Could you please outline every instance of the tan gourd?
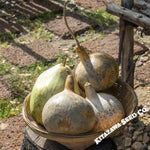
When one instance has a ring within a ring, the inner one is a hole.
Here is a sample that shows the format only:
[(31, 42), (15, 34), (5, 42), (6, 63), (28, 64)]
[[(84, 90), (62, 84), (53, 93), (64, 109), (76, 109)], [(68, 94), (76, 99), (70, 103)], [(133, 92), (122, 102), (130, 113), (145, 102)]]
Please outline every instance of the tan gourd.
[[(44, 106), (48, 99), (52, 97), (54, 95), (60, 92), (62, 92), (65, 86), (66, 76), (67, 78), (68, 73), (71, 74), (72, 74), (72, 72), (69, 66), (65, 65), (65, 61), (63, 64), (58, 64), (52, 67), (45, 71), (41, 74), (40, 75), (37, 79), (35, 83), (31, 93), (30, 108), (31, 113), (36, 122), (37, 122), (42, 125), (43, 125), (42, 118), (42, 111)], [(79, 88), (77, 83), (74, 78), (75, 85), (74, 83), (74, 88), (76, 93), (79, 94)]]
[(91, 85), (91, 84), (87, 82), (85, 85), (86, 98), (91, 104), (92, 105), (96, 115), (97, 122), (93, 130), (94, 131), (96, 132), (101, 131), (106, 131), (104, 130), (108, 129), (117, 123), (120, 123), (121, 119), (124, 118), (125, 115), (123, 107), (119, 100), (113, 96), (109, 94), (105, 93), (96, 93), (94, 89)]
[(82, 46), (80, 46), (80, 44), (78, 40), (76, 38), (68, 25), (66, 18), (66, 12), (65, 14), (66, 8), (66, 6), (68, 2), (65, 3), (64, 12), (64, 19), (67, 27), (70, 33), (76, 41), (77, 45), (76, 51), (81, 61), (78, 65), (76, 69), (75, 74), (76, 79), (83, 89), (86, 82), (90, 82), (94, 88), (97, 92), (108, 88), (112, 86), (116, 81), (118, 78), (119, 71), (118, 66), (114, 58), (111, 56), (105, 53), (96, 53), (89, 55), (86, 51), (86, 49)]
[(78, 95), (73, 92), (73, 85), (74, 85), (72, 76), (70, 74), (67, 78), (64, 91), (57, 94), (48, 100), (43, 109), (42, 116), (43, 123), (48, 132), (58, 133), (62, 133), (70, 135), (76, 135), (82, 133), (88, 132), (89, 131), (94, 127), (95, 121), (95, 114), (93, 108), (89, 102), (87, 101), (82, 97)]

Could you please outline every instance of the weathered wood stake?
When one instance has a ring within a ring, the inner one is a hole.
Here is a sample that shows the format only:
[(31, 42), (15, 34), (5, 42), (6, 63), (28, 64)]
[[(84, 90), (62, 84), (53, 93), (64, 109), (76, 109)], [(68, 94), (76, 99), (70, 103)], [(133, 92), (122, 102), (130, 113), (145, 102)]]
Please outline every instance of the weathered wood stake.
[[(119, 48), (120, 48), (119, 50), (121, 59), (121, 77), (123, 81), (129, 83), (133, 88), (134, 82), (134, 77), (133, 60), (133, 53), (134, 39), (133, 26), (129, 23), (121, 18), (120, 21), (120, 40), (121, 38), (119, 45), (120, 45)], [(131, 9), (133, 5), (133, 0), (122, 0), (121, 5), (126, 8)], [(129, 75), (130, 73), (130, 77)], [(128, 81), (127, 79), (128, 77)]]

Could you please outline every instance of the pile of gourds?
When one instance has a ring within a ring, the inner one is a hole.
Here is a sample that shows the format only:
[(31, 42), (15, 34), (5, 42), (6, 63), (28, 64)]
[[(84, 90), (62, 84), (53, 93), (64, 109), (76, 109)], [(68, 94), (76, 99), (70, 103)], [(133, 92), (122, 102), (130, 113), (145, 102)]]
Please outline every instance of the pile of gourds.
[(37, 79), (31, 93), (30, 104), (30, 109), (32, 116), (36, 122), (44, 126), (48, 132), (57, 133), (61, 133), (71, 135), (77, 135), (82, 133), (104, 131), (120, 121), (124, 116), (124, 112), (123, 107), (119, 100), (113, 96), (102, 91), (109, 88), (117, 81), (119, 72), (118, 65), (113, 57), (105, 53), (94, 53), (89, 55), (85, 49), (85, 48), (81, 46), (69, 27), (66, 18), (66, 9), (67, 1), (65, 4), (64, 19), (67, 27), (73, 37), (76, 41), (77, 45), (76, 51), (81, 61), (77, 66), (74, 75), (69, 66), (64, 63), (62, 64), (58, 64), (43, 72)]

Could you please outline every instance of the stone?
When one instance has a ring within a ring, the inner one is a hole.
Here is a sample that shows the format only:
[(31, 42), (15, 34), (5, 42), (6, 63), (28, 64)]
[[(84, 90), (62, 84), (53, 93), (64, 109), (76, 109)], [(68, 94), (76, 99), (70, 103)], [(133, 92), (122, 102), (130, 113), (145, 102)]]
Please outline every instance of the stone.
[[(119, 150), (119, 147), (122, 148), (124, 147), (124, 136), (116, 136), (112, 137), (112, 139), (117, 146), (118, 150)], [(120, 150), (121, 150), (121, 149), (120, 148)]]
[(127, 147), (131, 146), (132, 140), (131, 138), (127, 137), (125, 139), (125, 147)]
[(122, 144), (118, 146), (117, 145), (117, 150), (124, 150), (124, 145)]
[(136, 139), (136, 141), (141, 142), (143, 141), (143, 135), (141, 134), (142, 135), (138, 135)]
[(135, 131), (133, 135), (133, 138), (132, 138), (134, 142), (138, 137), (139, 135), (143, 133), (143, 131)]
[(1, 122), (0, 127), (1, 130), (5, 130), (8, 126), (8, 124), (6, 123), (2, 123)]
[(141, 62), (145, 62), (148, 61), (149, 57), (148, 59), (148, 56), (141, 56), (140, 59)]
[(136, 63), (136, 67), (139, 67), (143, 65), (144, 64), (140, 61), (137, 61)]
[(128, 128), (130, 133), (133, 133), (135, 130), (135, 128), (131, 126), (128, 127), (130, 128)]
[(146, 126), (146, 132), (149, 132), (150, 130), (150, 126)]
[(147, 150), (145, 145), (140, 142), (134, 142), (132, 145), (132, 149), (135, 150)]
[(144, 133), (143, 138), (143, 142), (146, 143), (150, 142), (150, 138), (147, 133)]

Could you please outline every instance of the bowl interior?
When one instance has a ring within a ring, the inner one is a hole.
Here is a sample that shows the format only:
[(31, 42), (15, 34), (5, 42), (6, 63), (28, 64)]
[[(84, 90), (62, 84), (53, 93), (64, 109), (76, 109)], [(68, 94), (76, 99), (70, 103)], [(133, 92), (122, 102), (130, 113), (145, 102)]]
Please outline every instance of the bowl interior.
[[(97, 137), (103, 133), (103, 132), (90, 133), (86, 133), (78, 135), (73, 136), (73, 135), (58, 134), (54, 133), (48, 133), (45, 128), (37, 123), (36, 122), (33, 118), (30, 112), (30, 93), (26, 98), (23, 105), (23, 117), (25, 121), (32, 130), (41, 136), (42, 136), (49, 139), (55, 139), (59, 138), (64, 139), (76, 138), (80, 138), (82, 139), (84, 137), (88, 138), (93, 137)], [(125, 112), (125, 116), (129, 116), (131, 114), (136, 110), (137, 104), (137, 98), (135, 93), (133, 89), (128, 84), (123, 82), (120, 80), (119, 80), (109, 89), (102, 92), (105, 92), (111, 94), (117, 98), (122, 104)], [(117, 131), (117, 132), (123, 128), (121, 126)], [(115, 131), (114, 133), (116, 133)]]

